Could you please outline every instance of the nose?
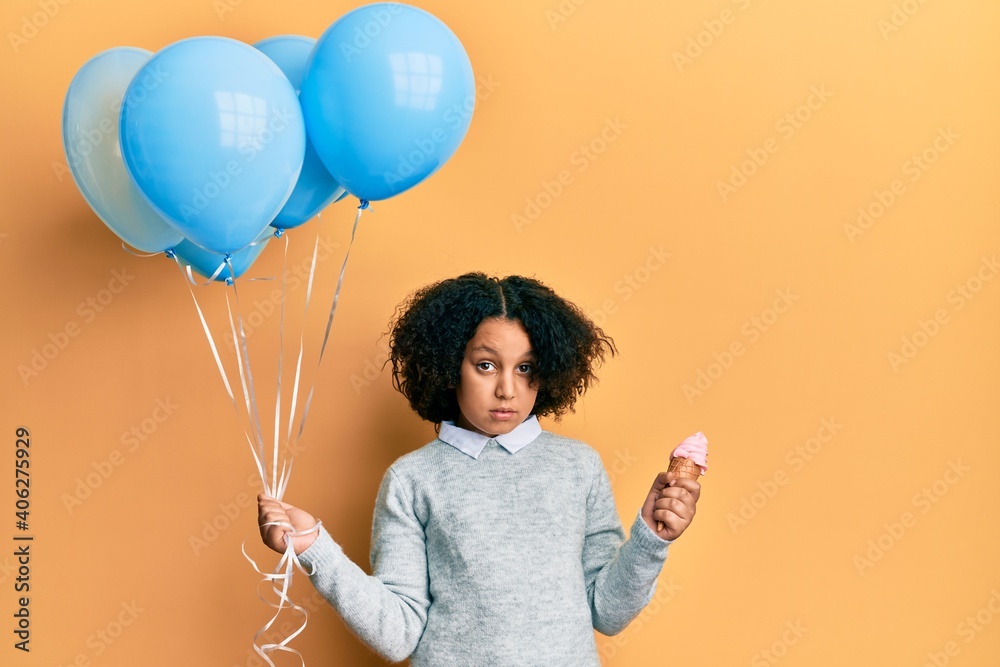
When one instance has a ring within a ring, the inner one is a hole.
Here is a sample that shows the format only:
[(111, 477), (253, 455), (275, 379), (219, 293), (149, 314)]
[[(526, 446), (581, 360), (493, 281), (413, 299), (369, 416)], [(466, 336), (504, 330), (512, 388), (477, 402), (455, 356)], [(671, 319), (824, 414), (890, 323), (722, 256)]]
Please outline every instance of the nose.
[(495, 392), (495, 396), (502, 400), (508, 400), (514, 398), (514, 379), (512, 370), (498, 374), (497, 382)]

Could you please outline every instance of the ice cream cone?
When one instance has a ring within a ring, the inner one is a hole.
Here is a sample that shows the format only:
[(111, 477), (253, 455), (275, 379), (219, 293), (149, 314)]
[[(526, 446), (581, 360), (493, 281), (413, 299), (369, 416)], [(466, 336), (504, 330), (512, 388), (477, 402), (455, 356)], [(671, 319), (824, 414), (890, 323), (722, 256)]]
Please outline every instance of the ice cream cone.
[[(696, 480), (703, 474), (700, 466), (694, 461), (690, 459), (682, 457), (672, 457), (668, 466), (667, 472), (675, 473), (677, 478), (692, 479)], [(663, 522), (657, 521), (657, 530), (663, 530), (664, 526)]]
[(698, 479), (702, 474), (701, 467), (691, 459), (680, 457), (673, 457), (670, 462), (668, 467), (667, 472), (674, 472), (678, 478), (693, 479)]

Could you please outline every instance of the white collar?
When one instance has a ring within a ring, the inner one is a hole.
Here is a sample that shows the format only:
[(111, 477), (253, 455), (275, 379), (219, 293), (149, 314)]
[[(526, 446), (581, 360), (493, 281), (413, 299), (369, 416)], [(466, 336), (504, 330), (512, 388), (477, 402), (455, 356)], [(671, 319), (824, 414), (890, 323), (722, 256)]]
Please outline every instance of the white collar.
[(493, 440), (513, 455), (534, 440), (542, 431), (536, 416), (532, 415), (509, 433), (499, 435), (493, 438), (458, 426), (452, 421), (442, 421), (438, 438), (476, 460), (489, 440)]

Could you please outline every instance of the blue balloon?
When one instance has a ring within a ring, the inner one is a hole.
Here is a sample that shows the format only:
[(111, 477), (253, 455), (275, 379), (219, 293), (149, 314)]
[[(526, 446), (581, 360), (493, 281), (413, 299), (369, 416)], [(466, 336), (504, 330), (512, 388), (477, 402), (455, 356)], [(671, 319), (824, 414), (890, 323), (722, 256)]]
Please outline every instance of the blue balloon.
[(265, 230), (255, 244), (236, 252), (231, 255), (232, 272), (226, 264), (225, 255), (208, 251), (196, 245), (185, 238), (172, 250), (181, 261), (182, 265), (189, 266), (197, 273), (207, 278), (215, 277), (215, 281), (226, 281), (229, 277), (238, 278), (246, 272), (262, 252), (273, 235)]
[(151, 205), (167, 218), (185, 237), (203, 248), (220, 253), (234, 252), (249, 245), (272, 221), (290, 195), (301, 170), (305, 147), (304, 123), (294, 88), (278, 67), (260, 51), (235, 40), (218, 37), (197, 37), (179, 41), (159, 51), (137, 72), (126, 91), (120, 124), (121, 146), (128, 171)]
[[(303, 166), (294, 189), (289, 198), (270, 225), (280, 229), (296, 227), (311, 219), (346, 192), (337, 182), (324, 165), (307, 137)], [(277, 64), (298, 93), (305, 72), (308, 59), (316, 40), (308, 37), (292, 35), (283, 35), (266, 39), (253, 45)]]
[(308, 134), (327, 169), (346, 190), (361, 199), (380, 200), (401, 193), (436, 172), (455, 151), (468, 130), (475, 102), (475, 82), (472, 68), (464, 48), (452, 31), (436, 17), (418, 8), (398, 3), (374, 3), (348, 12), (327, 29), (316, 44), (308, 62), (300, 96)]
[(118, 131), (121, 103), (127, 87), (137, 71), (150, 59), (152, 53), (143, 49), (118, 46), (96, 55), (81, 67), (70, 83), (63, 109), (63, 141), (69, 168), (77, 185), (87, 202), (102, 221), (124, 241), (135, 248), (147, 252), (158, 252), (174, 247), (183, 237), (146, 200), (129, 175), (122, 158)]

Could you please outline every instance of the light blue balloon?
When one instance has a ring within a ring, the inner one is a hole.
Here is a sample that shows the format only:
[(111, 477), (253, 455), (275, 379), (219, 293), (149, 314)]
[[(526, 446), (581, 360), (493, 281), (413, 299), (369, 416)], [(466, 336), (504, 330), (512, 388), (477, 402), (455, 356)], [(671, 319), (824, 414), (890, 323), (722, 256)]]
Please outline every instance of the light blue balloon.
[(313, 49), (299, 95), (309, 136), (326, 167), (346, 190), (361, 199), (381, 200), (403, 192), (439, 169), (458, 147), (468, 130), (475, 102), (475, 79), (467, 54), (454, 33), (436, 17), (420, 9), (399, 3), (378, 3), (358, 8), (344, 15), (326, 30)]
[(100, 219), (126, 243), (145, 252), (158, 252), (173, 247), (183, 238), (146, 200), (129, 175), (122, 158), (118, 128), (121, 105), (127, 86), (137, 71), (146, 64), (152, 55), (151, 51), (129, 47), (117, 47), (96, 55), (81, 67), (70, 83), (63, 107), (63, 142), (70, 171), (84, 198)]
[(225, 255), (208, 251), (196, 245), (187, 239), (183, 239), (173, 250), (184, 266), (191, 266), (192, 270), (207, 278), (215, 276), (214, 280), (225, 282), (229, 277), (238, 278), (244, 274), (257, 259), (273, 235), (265, 230), (255, 244), (236, 252), (231, 255), (232, 272), (226, 264)]
[[(284, 229), (295, 227), (311, 219), (346, 192), (337, 182), (324, 165), (307, 136), (303, 165), (294, 189), (286, 203), (271, 223), (273, 227)], [(308, 59), (316, 40), (308, 37), (292, 35), (283, 35), (266, 39), (253, 45), (277, 64), (298, 93), (305, 72)]]
[(219, 37), (196, 37), (174, 43), (155, 54), (137, 74), (127, 89), (120, 124), (121, 141), (126, 167), (147, 200), (190, 240), (205, 249), (221, 253), (232, 252), (246, 247), (267, 227), (291, 194), (304, 160), (305, 138), (303, 119), (294, 88), (276, 65), (260, 51), (235, 40)]

